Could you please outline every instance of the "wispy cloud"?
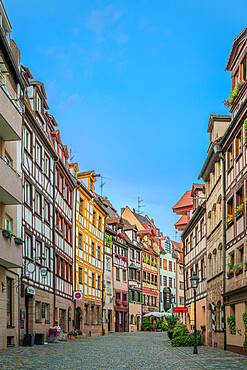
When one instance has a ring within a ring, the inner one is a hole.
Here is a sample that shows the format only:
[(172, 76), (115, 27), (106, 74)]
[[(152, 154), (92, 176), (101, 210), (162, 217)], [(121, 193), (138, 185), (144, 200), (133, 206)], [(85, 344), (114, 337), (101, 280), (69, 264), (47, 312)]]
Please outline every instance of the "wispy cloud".
[(154, 28), (151, 24), (151, 23), (146, 17), (142, 17), (139, 22), (139, 27), (138, 25), (139, 30), (146, 32), (151, 32), (155, 29)]
[(106, 28), (110, 26), (120, 19), (122, 15), (122, 11), (116, 9), (114, 5), (110, 5), (105, 8), (100, 10), (94, 10), (91, 14), (91, 15), (87, 17), (86, 22), (87, 27), (92, 31), (99, 37), (102, 37), (104, 32)]
[(78, 95), (80, 94), (74, 94), (70, 96), (61, 101), (59, 108), (62, 110), (67, 110), (71, 108), (76, 105), (81, 104), (84, 98), (85, 97)]

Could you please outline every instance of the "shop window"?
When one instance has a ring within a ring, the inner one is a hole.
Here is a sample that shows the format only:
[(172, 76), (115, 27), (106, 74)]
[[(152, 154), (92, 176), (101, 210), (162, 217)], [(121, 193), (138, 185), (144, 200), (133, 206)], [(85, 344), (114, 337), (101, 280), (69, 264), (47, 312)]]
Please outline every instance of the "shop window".
[(7, 279), (6, 299), (6, 303), (7, 321), (7, 325), (8, 327), (13, 325), (13, 288), (12, 279), (8, 278)]

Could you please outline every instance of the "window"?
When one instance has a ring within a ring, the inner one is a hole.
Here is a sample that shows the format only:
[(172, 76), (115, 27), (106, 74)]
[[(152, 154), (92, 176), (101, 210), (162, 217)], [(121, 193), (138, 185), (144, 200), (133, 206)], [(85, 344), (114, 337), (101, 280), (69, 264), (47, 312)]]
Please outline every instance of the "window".
[(194, 241), (193, 237), (193, 233), (191, 233), (190, 236), (190, 248), (192, 249), (194, 245), (193, 243)]
[(126, 270), (123, 270), (123, 281), (126, 282)]
[(172, 287), (172, 279), (173, 278), (169, 277), (169, 287)]
[(140, 302), (141, 302), (141, 293), (139, 292), (137, 292), (137, 301)]
[(98, 246), (98, 260), (100, 260), (100, 246)]
[(92, 286), (94, 289), (95, 285), (95, 275), (93, 272), (92, 277)]
[(201, 280), (204, 280), (205, 276), (204, 277), (205, 271), (204, 273), (205, 268), (204, 263), (204, 259), (202, 259), (201, 262)]
[(236, 195), (236, 202), (237, 204), (235, 205), (239, 206), (243, 204), (243, 188), (241, 187), (238, 191)]
[(90, 180), (90, 190), (93, 191), (93, 183), (91, 177)]
[(83, 212), (82, 214), (83, 210), (82, 212), (83, 208), (83, 201), (80, 197), (79, 210), (79, 212), (82, 216)]
[(116, 268), (116, 280), (120, 281), (119, 268)]
[(40, 322), (40, 311), (39, 306), (40, 308), (40, 302), (37, 302), (36, 300), (35, 305), (35, 320), (36, 322)]
[(45, 155), (44, 160), (44, 172), (47, 177), (49, 177), (50, 162), (48, 157), (49, 156)]
[(176, 288), (176, 278), (174, 278), (174, 288)]
[(40, 112), (41, 112), (41, 99), (37, 93), (36, 100), (36, 110)]
[(184, 300), (183, 297), (179, 297), (179, 304), (182, 305), (184, 304)]
[(44, 217), (46, 221), (49, 221), (49, 205), (47, 201), (44, 201)]
[(132, 249), (130, 249), (130, 259), (133, 260), (134, 260), (134, 250)]
[(87, 324), (88, 322), (88, 305), (85, 305), (84, 308), (84, 324)]
[(39, 193), (37, 192), (35, 192), (35, 212), (40, 215), (41, 211), (41, 197)]
[(198, 240), (198, 227), (196, 227), (195, 230), (195, 246), (197, 244)]
[(179, 274), (183, 274), (183, 267), (181, 266), (179, 266)]
[(99, 215), (98, 225), (98, 229), (101, 230), (101, 217)]
[(167, 270), (167, 260), (165, 259), (164, 258), (163, 263), (164, 269)]
[(98, 290), (102, 289), (101, 288), (101, 278), (102, 277), (98, 276)]
[(116, 299), (119, 300), (120, 300), (120, 293), (118, 293), (120, 292), (116, 293)]
[(62, 194), (63, 192), (63, 179), (64, 179), (61, 175), (60, 173), (59, 180), (59, 190)]
[(201, 230), (201, 239), (204, 235), (204, 221), (201, 221), (200, 227), (201, 226), (200, 228)]
[(12, 166), (12, 160), (8, 154), (7, 154), (5, 150), (5, 162), (8, 166)]
[(6, 298), (6, 303), (7, 321), (7, 326), (12, 326), (13, 322), (13, 311), (12, 290), (12, 279), (11, 279), (7, 277), (7, 281)]
[(149, 239), (149, 246), (152, 246), (152, 241), (153, 240)]
[(167, 276), (163, 276), (163, 282), (164, 286), (167, 286)]
[(136, 258), (137, 262), (140, 262), (140, 253), (138, 250), (136, 253)]
[(176, 270), (176, 263), (174, 261), (174, 273)]
[(83, 283), (82, 278), (82, 269), (83, 268), (79, 267), (79, 283), (82, 284)]
[(228, 201), (227, 208), (227, 214), (229, 215), (233, 215), (233, 198), (232, 198)]
[(246, 56), (242, 64), (242, 80), (245, 80), (246, 82), (247, 78), (247, 58)]
[(150, 282), (150, 273), (147, 273), (147, 281)]
[(99, 307), (96, 307), (96, 324), (99, 324)]
[(149, 307), (150, 298), (151, 297), (147, 296), (147, 304)]
[(169, 271), (172, 271), (172, 263), (173, 262), (169, 261)]
[(49, 268), (50, 256), (50, 251), (48, 247), (45, 247), (45, 267)]
[(95, 324), (94, 323), (93, 312), (94, 314), (94, 306), (91, 306), (91, 310), (90, 314), (91, 318), (91, 325)]
[(96, 243), (92, 242), (92, 257), (95, 257), (95, 244)]
[(209, 258), (209, 277), (212, 278), (212, 257), (210, 253)]
[(24, 136), (24, 147), (30, 154), (31, 152), (31, 135), (30, 131), (26, 128), (25, 127)]
[(110, 282), (106, 282), (106, 293), (109, 294), (110, 294), (110, 284), (111, 286)]
[(26, 257), (30, 258), (32, 257), (31, 244), (31, 238), (27, 233), (25, 236), (25, 249)]
[(155, 283), (157, 286), (157, 275), (155, 275)]
[(29, 182), (25, 180), (25, 198), (24, 196), (25, 202), (29, 205), (31, 205), (31, 186)]
[(233, 163), (233, 151), (232, 146), (231, 146), (228, 151), (227, 153), (228, 169), (230, 169), (232, 167)]
[(41, 148), (39, 144), (36, 144), (36, 162), (40, 167), (41, 165)]
[(93, 216), (92, 221), (93, 226), (95, 226), (96, 214), (96, 212), (93, 212)]
[(37, 241), (36, 242), (36, 256), (37, 262), (41, 263), (42, 250), (41, 243)]
[(127, 298), (126, 293), (123, 293), (123, 301), (127, 301)]
[(10, 217), (6, 215), (5, 218), (5, 229), (9, 230), (10, 232), (12, 229), (12, 221)]
[(183, 289), (183, 282), (180, 281), (179, 284), (179, 289)]
[(110, 270), (110, 259), (108, 258), (106, 258), (106, 270)]
[(242, 152), (242, 136), (241, 131), (240, 131), (236, 138), (236, 157), (238, 157)]

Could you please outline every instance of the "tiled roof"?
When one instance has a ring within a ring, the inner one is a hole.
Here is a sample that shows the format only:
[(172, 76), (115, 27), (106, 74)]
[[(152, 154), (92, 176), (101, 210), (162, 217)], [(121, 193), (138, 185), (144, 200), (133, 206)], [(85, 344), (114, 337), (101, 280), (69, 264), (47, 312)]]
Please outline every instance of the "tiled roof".
[(133, 213), (140, 223), (143, 224), (150, 223), (148, 219), (145, 217), (133, 211)]
[(191, 197), (191, 190), (187, 191), (186, 191), (177, 203), (172, 207), (174, 213), (179, 208), (187, 207), (191, 207), (192, 209), (193, 204), (193, 200), (188, 198)]
[(94, 173), (93, 169), (92, 171), (86, 171), (78, 173), (78, 176), (84, 176), (89, 175), (93, 173)]
[(180, 226), (186, 225), (187, 223), (187, 215), (183, 215), (175, 224), (175, 227)]

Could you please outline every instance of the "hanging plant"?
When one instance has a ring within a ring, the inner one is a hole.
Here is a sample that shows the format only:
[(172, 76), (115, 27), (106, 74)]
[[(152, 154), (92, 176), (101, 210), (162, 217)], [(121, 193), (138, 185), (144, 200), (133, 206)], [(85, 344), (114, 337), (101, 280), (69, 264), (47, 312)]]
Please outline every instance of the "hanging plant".
[(230, 332), (231, 334), (235, 334), (236, 332), (235, 322), (235, 318), (234, 316), (230, 316), (227, 318), (227, 322), (229, 326)]
[(106, 243), (108, 246), (112, 246), (113, 244), (112, 237), (106, 234), (105, 235), (105, 239)]
[(243, 348), (246, 353), (247, 351), (247, 312), (244, 312), (242, 316), (242, 318), (244, 323), (245, 331), (244, 329), (245, 339), (243, 343)]
[(229, 98), (230, 99), (224, 100), (224, 105), (228, 108), (230, 108), (232, 105), (235, 99), (238, 95), (241, 89), (246, 83), (244, 80), (242, 81), (236, 85), (236, 86), (232, 91)]

